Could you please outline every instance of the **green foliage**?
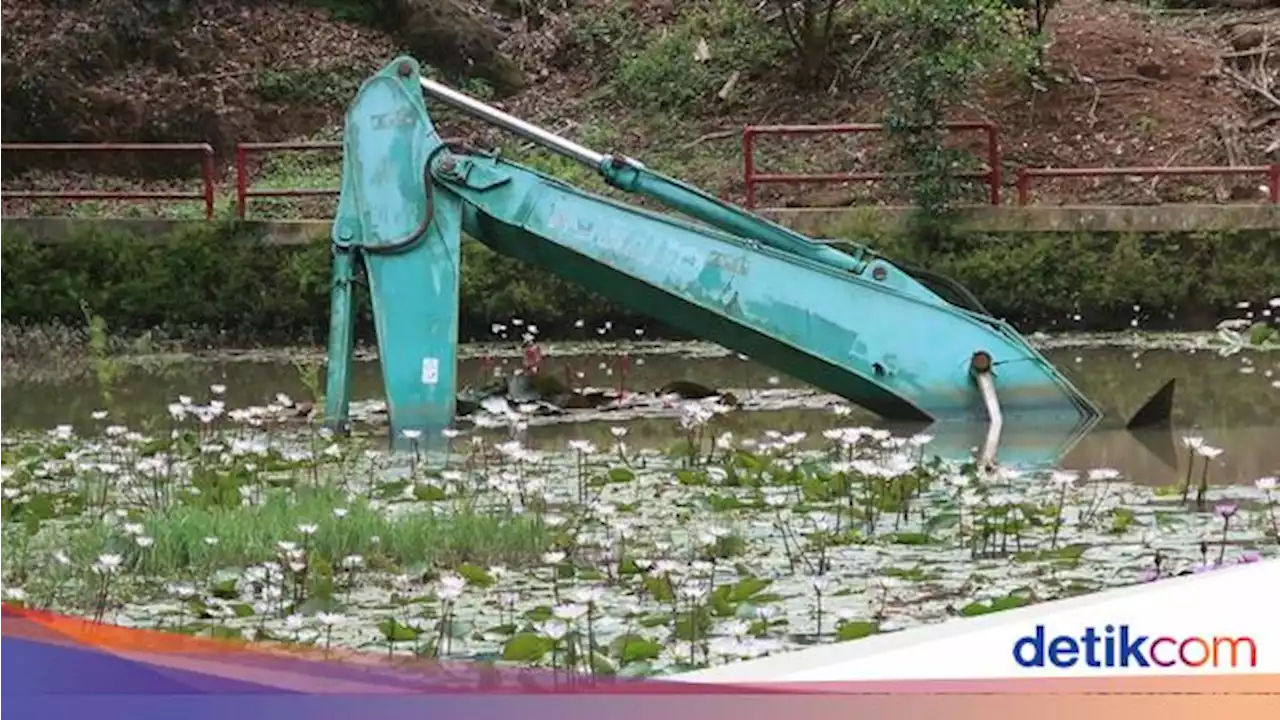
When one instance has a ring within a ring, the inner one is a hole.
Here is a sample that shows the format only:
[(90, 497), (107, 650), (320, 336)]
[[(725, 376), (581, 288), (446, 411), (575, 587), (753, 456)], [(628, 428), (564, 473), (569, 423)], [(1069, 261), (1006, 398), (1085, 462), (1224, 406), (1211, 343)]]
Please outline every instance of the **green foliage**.
[(347, 68), (342, 70), (288, 69), (266, 69), (259, 72), (255, 80), (255, 91), (264, 101), (300, 106), (342, 106), (349, 102), (368, 73), (361, 68)]
[(1057, 0), (1005, 0), (1010, 6), (1020, 11), (1020, 20), (1026, 34), (1034, 38), (1042, 38), (1046, 33), (1048, 18), (1058, 4)]
[[(115, 333), (144, 333), (155, 329), (220, 342), (323, 342), (327, 336), (330, 247), (321, 239), (307, 248), (266, 245), (253, 225), (193, 224), (163, 238), (145, 238), (89, 222), (71, 236), (66, 244), (36, 245), (18, 231), (6, 230), (1, 257), (9, 277), (2, 290), (5, 323), (75, 326), (85, 323), (85, 307)], [(490, 323), (519, 314), (549, 331), (567, 331), (578, 317), (595, 323), (612, 318), (618, 325), (623, 318), (603, 300), (556, 277), (497, 254), (473, 241), (464, 243), (464, 273), (462, 287), (462, 329), (464, 336), (487, 338)], [(371, 339), (372, 317), (367, 295), (358, 295), (357, 315), (362, 338)]]
[[(157, 331), (222, 343), (323, 343), (328, 334), (329, 246), (322, 239), (305, 248), (265, 245), (254, 225), (191, 225), (166, 238), (141, 238), (86, 221), (65, 243), (36, 246), (16, 227), (6, 228), (0, 261), (7, 269), (1, 296), (5, 324), (83, 327), (87, 309), (98, 329), (90, 333), (101, 346), (101, 327), (123, 336)], [(1242, 300), (1269, 299), (1280, 284), (1280, 248), (1269, 231), (1137, 235), (1035, 234), (966, 234), (926, 240), (895, 236), (870, 241), (881, 253), (953, 277), (974, 292), (992, 312), (1028, 331), (1039, 329), (1115, 330), (1128, 328), (1139, 304), (1145, 328), (1212, 326)], [(464, 243), (461, 324), (463, 338), (489, 338), (489, 325), (518, 316), (539, 326), (544, 337), (576, 338), (575, 320), (597, 326), (610, 319), (617, 328), (645, 324), (654, 337), (653, 323), (638, 312), (626, 310), (550, 274), (498, 254), (469, 239)], [(372, 338), (368, 299), (361, 294), (358, 312), (362, 337)], [(824, 235), (844, 235), (837, 225)]]
[(197, 224), (179, 229), (160, 243), (88, 222), (64, 245), (35, 245), (17, 232), (5, 231), (2, 255), (8, 278), (2, 293), (5, 321), (76, 325), (83, 321), (86, 306), (116, 332), (144, 332), (152, 328), (219, 328), (260, 335), (264, 338), (294, 336), (323, 338), (321, 319), (327, 314), (328, 250), (323, 244), (304, 249), (265, 246), (254, 232), (228, 224)]
[(845, 11), (855, 3), (845, 0), (804, 0), (798, 3), (793, 0), (772, 0), (770, 4), (779, 12), (779, 20), (796, 60), (799, 79), (807, 87), (816, 87), (824, 78), (824, 73), (831, 65), (837, 50), (836, 43), (847, 18)]
[(1017, 30), (1017, 12), (1002, 0), (869, 0), (868, 7), (875, 22), (887, 31), (896, 32), (906, 51), (885, 77), (890, 96), (884, 120), (890, 138), (903, 169), (916, 175), (909, 181), (913, 199), (927, 217), (946, 212), (965, 189), (956, 172), (965, 170), (966, 154), (947, 146), (948, 133), (943, 125), (964, 100), (969, 99), (977, 83), (995, 68), (1027, 61), (1026, 46)]
[[(783, 40), (764, 23), (746, 4), (729, 0), (716, 0), (685, 5), (679, 22), (649, 38), (638, 51), (628, 54), (621, 62), (614, 83), (619, 99), (649, 112), (672, 113), (687, 112), (714, 97), (735, 72), (749, 75), (769, 69), (786, 47)], [(704, 41), (707, 57), (699, 59), (699, 47)]]
[(837, 640), (843, 642), (855, 640), (870, 636), (880, 632), (880, 628), (879, 623), (867, 621), (850, 621), (841, 623), (837, 627)]
[(575, 13), (565, 52), (573, 54), (575, 60), (592, 69), (598, 77), (610, 77), (616, 72), (622, 57), (642, 47), (646, 39), (643, 29), (638, 26), (630, 12), (630, 5), (625, 2), (611, 2), (603, 7)]
[[(350, 501), (341, 493), (326, 488), (273, 491), (262, 505), (242, 506), (233, 488), (235, 504), (205, 505), (181, 504), (142, 519), (147, 534), (154, 538), (154, 545), (144, 550), (123, 539), (108, 526), (99, 524), (64, 531), (59, 544), (76, 549), (77, 557), (92, 558), (104, 552), (121, 552), (131, 567), (163, 575), (177, 575), (190, 568), (240, 568), (279, 557), (278, 540), (303, 541), (296, 527), (302, 522), (315, 522), (319, 531), (306, 540), (313, 573), (322, 584), (333, 585), (333, 570), (349, 555), (358, 554), (389, 567), (409, 568), (439, 564), (447, 566), (466, 560), (476, 563), (530, 562), (545, 549), (544, 528), (531, 518), (463, 513), (439, 516), (429, 512), (404, 513), (393, 518), (379, 512), (361, 500)], [(346, 507), (347, 515), (338, 519), (332, 510)], [(210, 536), (220, 540), (214, 545), (206, 541)]]
[(554, 649), (555, 643), (550, 639), (531, 632), (517, 634), (508, 640), (503, 649), (502, 657), (505, 661), (532, 664), (539, 661)]

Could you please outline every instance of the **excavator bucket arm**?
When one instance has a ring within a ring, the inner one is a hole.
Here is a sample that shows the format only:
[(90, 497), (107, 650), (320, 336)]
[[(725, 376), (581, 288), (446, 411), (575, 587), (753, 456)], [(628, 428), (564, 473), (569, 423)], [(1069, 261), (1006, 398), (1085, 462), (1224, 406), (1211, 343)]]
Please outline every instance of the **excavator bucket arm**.
[[(347, 114), (341, 199), (333, 231), (334, 275), (327, 417), (338, 428), (346, 423), (350, 381), (353, 277), (362, 263), (368, 276), (393, 436), (428, 443), (452, 422), (457, 386), (455, 375), (461, 238), (464, 233), (497, 251), (536, 265), (669, 325), (716, 342), (894, 420), (918, 422), (949, 420), (988, 422), (998, 430), (1005, 417), (1031, 415), (1078, 427), (1098, 421), (1100, 411), (1008, 324), (990, 316), (962, 285), (921, 270), (899, 266), (864, 246), (850, 243), (844, 251), (804, 236), (649, 169), (631, 158), (597, 153), (420, 76), (417, 62), (401, 57), (363, 84)], [(452, 150), (438, 135), (425, 109), (424, 93), (595, 169), (611, 185), (658, 201), (692, 220), (650, 211), (595, 195), (490, 153)]]

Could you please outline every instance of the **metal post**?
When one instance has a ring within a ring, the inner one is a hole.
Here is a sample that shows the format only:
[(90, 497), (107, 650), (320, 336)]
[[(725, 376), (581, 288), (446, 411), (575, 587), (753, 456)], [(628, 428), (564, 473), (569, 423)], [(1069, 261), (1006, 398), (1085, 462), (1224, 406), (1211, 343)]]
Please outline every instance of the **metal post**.
[(1018, 205), (1023, 206), (1027, 205), (1029, 201), (1030, 185), (1030, 174), (1028, 168), (1019, 168), (1016, 175), (1017, 195)]
[(1273, 204), (1280, 204), (1280, 163), (1274, 163), (1269, 166), (1268, 181), (1270, 202)]
[(749, 126), (744, 128), (742, 137), (744, 172), (745, 207), (749, 210), (753, 210), (755, 206), (755, 174), (754, 151), (756, 130)]
[(994, 465), (1003, 423), (1003, 418), (992, 371), (992, 358), (986, 351), (977, 351), (971, 359), (971, 371), (976, 381), (988, 415), (989, 427), (981, 458), (981, 464), (984, 469), (989, 469)]
[(205, 146), (202, 158), (203, 191), (206, 215), (206, 219), (210, 220), (214, 217), (215, 209), (215, 163), (214, 152), (212, 146)]
[(243, 145), (237, 144), (235, 151), (236, 192), (237, 216), (240, 220), (245, 220), (247, 209), (247, 151)]
[(990, 201), (992, 205), (997, 206), (1001, 205), (1001, 187), (1003, 183), (1003, 173), (1001, 151), (999, 139), (999, 127), (993, 123), (986, 125), (986, 131), (988, 139), (988, 161), (989, 167)]
[(502, 128), (556, 153), (595, 169), (600, 167), (606, 156), (499, 110), (478, 100), (439, 83), (423, 78), (419, 78), (424, 93), (472, 116)]

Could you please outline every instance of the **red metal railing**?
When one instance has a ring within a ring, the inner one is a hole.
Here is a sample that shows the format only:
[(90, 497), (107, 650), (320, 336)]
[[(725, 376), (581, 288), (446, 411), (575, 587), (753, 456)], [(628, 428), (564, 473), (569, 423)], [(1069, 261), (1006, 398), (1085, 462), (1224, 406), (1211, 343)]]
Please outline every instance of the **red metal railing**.
[[(868, 123), (834, 125), (745, 126), (742, 137), (745, 193), (745, 207), (755, 209), (757, 186), (765, 184), (801, 184), (883, 180), (896, 177), (911, 177), (910, 173), (892, 173), (870, 172), (797, 174), (757, 172), (755, 153), (757, 137), (763, 135), (839, 135), (880, 132), (884, 129), (882, 124)], [(989, 202), (993, 205), (1001, 204), (1002, 170), (998, 125), (990, 122), (947, 122), (944, 127), (953, 132), (984, 131), (987, 141), (987, 167), (984, 171), (963, 173), (958, 176), (985, 180), (989, 188)]]
[[(215, 161), (213, 148), (209, 144), (174, 143), (20, 143), (0, 145), (0, 151), (31, 152), (197, 152), (201, 155), (203, 186), (200, 192), (116, 191), (96, 190), (4, 190), (5, 198), (78, 201), (97, 200), (204, 200), (207, 219), (213, 217), (216, 197)], [(1226, 167), (1110, 167), (1088, 168), (1022, 168), (1016, 171), (1017, 204), (1030, 204), (1032, 182), (1036, 178), (1199, 176), (1263, 176), (1267, 178), (1269, 203), (1280, 204), (1280, 162), (1269, 165)], [(743, 129), (744, 164), (747, 208), (755, 208), (757, 186), (764, 184), (790, 184), (881, 180), (906, 174), (874, 172), (795, 174), (757, 173), (754, 156), (756, 135), (807, 135), (879, 132), (883, 127), (875, 123), (820, 126), (749, 126)], [(249, 154), (277, 151), (341, 150), (340, 142), (238, 143), (235, 152), (236, 213), (241, 220), (246, 217), (249, 197), (336, 197), (340, 191), (336, 188), (313, 188), (253, 189), (250, 185)], [(991, 204), (998, 205), (1001, 199), (1002, 173), (998, 129), (991, 123), (948, 123), (952, 131), (981, 130), (987, 134), (988, 166), (984, 171), (968, 173), (963, 176), (987, 180)]]
[(16, 143), (12, 144), (0, 144), (0, 152), (63, 152), (67, 151), (103, 153), (152, 152), (197, 152), (201, 154), (201, 162), (203, 186), (200, 192), (112, 191), (102, 190), (4, 190), (5, 198), (26, 199), (51, 199), (75, 202), (98, 200), (162, 200), (173, 201), (204, 200), (206, 219), (213, 218), (216, 192), (214, 153), (212, 146), (206, 143)]
[(250, 188), (250, 173), (248, 167), (248, 155), (253, 153), (286, 150), (293, 151), (306, 151), (341, 150), (342, 143), (336, 142), (266, 142), (238, 143), (235, 150), (236, 196), (236, 209), (237, 217), (242, 220), (246, 218), (248, 199), (255, 197), (295, 197), (338, 196), (341, 192), (336, 188), (327, 188), (317, 189), (311, 188), (255, 189)]
[(1069, 178), (1129, 176), (1135, 177), (1188, 176), (1223, 176), (1262, 175), (1267, 178), (1269, 203), (1280, 204), (1280, 162), (1266, 166), (1213, 167), (1195, 166), (1171, 167), (1122, 167), (1100, 168), (1019, 168), (1016, 177), (1018, 205), (1029, 205), (1032, 178), (1065, 177)]

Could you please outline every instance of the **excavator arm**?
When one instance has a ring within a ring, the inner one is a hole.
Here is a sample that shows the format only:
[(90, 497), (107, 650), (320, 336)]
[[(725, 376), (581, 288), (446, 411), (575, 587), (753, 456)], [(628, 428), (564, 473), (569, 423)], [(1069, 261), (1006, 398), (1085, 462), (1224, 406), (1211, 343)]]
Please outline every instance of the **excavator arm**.
[[(434, 438), (454, 421), (461, 242), (464, 233), (496, 251), (547, 270), (668, 325), (722, 345), (895, 421), (979, 421), (998, 429), (1006, 417), (1030, 415), (1076, 426), (1097, 422), (1100, 411), (1007, 323), (988, 315), (967, 290), (946, 278), (896, 264), (863, 245), (847, 243), (844, 252), (729, 204), (623, 156), (597, 153), (423, 77), (415, 60), (400, 57), (362, 85), (347, 114), (341, 194), (333, 232), (333, 279), (326, 418), (337, 428), (345, 427), (350, 397), (354, 277), (361, 262), (368, 279), (393, 437)], [(440, 137), (427, 111), (423, 93), (593, 168), (613, 187), (654, 200), (689, 219), (650, 211), (597, 196), (491, 153), (452, 147)]]

